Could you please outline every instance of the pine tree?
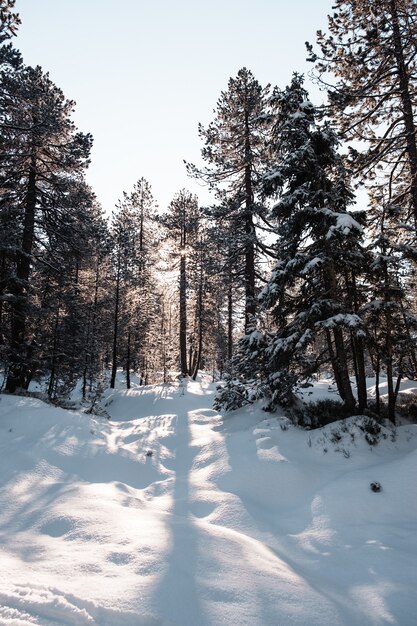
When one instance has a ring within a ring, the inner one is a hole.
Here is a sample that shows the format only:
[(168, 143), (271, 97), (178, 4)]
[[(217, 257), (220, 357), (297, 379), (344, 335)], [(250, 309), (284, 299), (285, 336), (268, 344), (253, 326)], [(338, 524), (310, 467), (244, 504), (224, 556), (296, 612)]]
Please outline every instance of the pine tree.
[(408, 287), (414, 273), (412, 265), (405, 259), (396, 243), (392, 243), (400, 235), (395, 213), (393, 215), (389, 205), (382, 208), (378, 205), (378, 219), (375, 223), (377, 228), (370, 231), (368, 235), (370, 241), (369, 246), (372, 256), (372, 261), (369, 265), (369, 274), (367, 281), (369, 286), (367, 302), (362, 305), (362, 315), (367, 327), (370, 338), (369, 350), (376, 379), (376, 410), (378, 414), (383, 414), (383, 406), (380, 398), (379, 385), (381, 372), (385, 374), (387, 383), (387, 407), (388, 417), (395, 425), (395, 408), (401, 381), (404, 377), (415, 379), (417, 364), (415, 355), (417, 318), (412, 311), (412, 300)]
[[(120, 352), (120, 325), (124, 326), (123, 333), (129, 325), (129, 311), (127, 311), (127, 300), (131, 283), (135, 277), (136, 263), (135, 247), (137, 240), (137, 225), (134, 214), (128, 204), (121, 202), (116, 207), (117, 212), (113, 216), (111, 227), (111, 231), (113, 243), (112, 256), (114, 287), (113, 339), (112, 352), (112, 366), (110, 387), (114, 389), (115, 385)], [(128, 347), (130, 347), (130, 338), (129, 331), (127, 328), (128, 341)], [(129, 378), (126, 384), (129, 388)]]
[(4, 190), (1, 200), (1, 221), (6, 227), (1, 243), (4, 273), (1, 278), (2, 291), (8, 302), (9, 342), (9, 371), (6, 385), (7, 391), (13, 391), (18, 387), (27, 387), (31, 374), (34, 343), (28, 332), (30, 312), (33, 305), (32, 278), (36, 264), (40, 262), (51, 239), (55, 237), (70, 246), (72, 241), (75, 246), (78, 235), (73, 229), (82, 207), (91, 206), (91, 195), (83, 182), (83, 172), (88, 163), (92, 137), (77, 132), (70, 118), (74, 106), (39, 68), (23, 67), (15, 72), (3, 72), (3, 89), (0, 97), (3, 152), (8, 152), (2, 166), (2, 186)]
[(402, 220), (412, 217), (417, 229), (417, 146), (414, 104), (416, 100), (417, 74), (415, 51), (415, 36), (417, 21), (417, 4), (412, 0), (335, 0), (333, 16), (329, 16), (329, 35), (318, 31), (317, 36), (320, 53), (314, 52), (311, 45), (307, 44), (310, 54), (310, 60), (314, 62), (319, 81), (327, 86), (331, 114), (338, 122), (339, 129), (344, 139), (351, 142), (352, 151), (351, 156), (352, 165), (358, 174), (369, 176), (372, 188), (385, 186), (390, 203), (402, 207)]
[(266, 166), (266, 142), (268, 130), (267, 98), (269, 86), (263, 89), (248, 69), (242, 68), (235, 77), (229, 80), (227, 91), (221, 93), (215, 112), (215, 119), (205, 128), (199, 125), (199, 134), (204, 143), (201, 155), (208, 165), (203, 169), (199, 169), (192, 165), (187, 165), (188, 172), (209, 184), (211, 189), (215, 190), (219, 204), (211, 210), (212, 219), (222, 226), (225, 238), (230, 238), (229, 258), (235, 260), (235, 267), (239, 265), (239, 272), (235, 277), (243, 287), (245, 303), (244, 307), (245, 329), (249, 327), (256, 312), (257, 262), (259, 255), (265, 253), (266, 247), (259, 235), (259, 225), (265, 226), (266, 210), (262, 200), (259, 183)]
[(19, 14), (14, 12), (15, 0), (0, 0), (0, 44), (1, 44), (17, 34), (17, 27), (19, 26), (20, 22)]
[[(278, 200), (272, 212), (279, 223), (276, 251), (279, 260), (262, 295), (263, 306), (271, 312), (277, 329), (268, 336), (256, 334), (248, 338), (250, 350), (259, 359), (259, 349), (266, 365), (273, 394), (272, 403), (291, 401), (292, 393), (297, 384), (304, 382), (322, 366), (327, 363), (332, 369), (341, 398), (349, 409), (353, 409), (355, 402), (350, 380), (349, 339), (351, 335), (358, 341), (363, 337), (365, 330), (360, 316), (354, 312), (345, 276), (348, 271), (355, 276), (362, 271), (365, 257), (361, 244), (362, 228), (357, 217), (348, 212), (347, 206), (353, 201), (342, 159), (337, 152), (338, 140), (328, 123), (316, 124), (316, 111), (304, 89), (302, 76), (295, 74), (290, 86), (283, 91), (276, 90), (272, 99), (275, 121), (272, 149), (277, 161), (276, 167), (265, 177), (266, 193), (278, 193)], [(361, 399), (362, 409), (366, 402), (366, 396)]]
[(188, 260), (197, 240), (200, 217), (197, 198), (187, 190), (183, 189), (174, 196), (166, 212), (159, 220), (166, 230), (166, 238), (172, 243), (172, 255), (174, 259), (179, 259), (179, 359), (181, 374), (186, 377), (190, 372), (187, 356), (187, 337), (189, 329), (189, 325), (187, 312), (189, 275)]
[(112, 370), (111, 386), (114, 386), (117, 367), (120, 355), (126, 372), (127, 387), (130, 387), (130, 370), (140, 369), (142, 374), (141, 379), (148, 380), (149, 371), (153, 370), (156, 365), (152, 356), (155, 351), (155, 326), (159, 322), (155, 319), (160, 303), (160, 297), (156, 284), (154, 269), (157, 257), (158, 231), (155, 210), (156, 206), (149, 183), (142, 177), (134, 186), (131, 194), (123, 193), (123, 200), (117, 205), (118, 213), (114, 217), (112, 226), (114, 241), (113, 260), (115, 283), (115, 297)]

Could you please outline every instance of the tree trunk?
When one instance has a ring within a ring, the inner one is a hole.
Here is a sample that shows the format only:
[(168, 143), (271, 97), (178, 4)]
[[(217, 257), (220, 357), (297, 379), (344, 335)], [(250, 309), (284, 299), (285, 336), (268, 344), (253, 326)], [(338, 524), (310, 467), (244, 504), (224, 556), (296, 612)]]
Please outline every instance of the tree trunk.
[(56, 364), (57, 348), (58, 330), (59, 324), (59, 310), (58, 308), (56, 315), (55, 323), (54, 328), (53, 345), (52, 352), (51, 369), (49, 382), (48, 389), (48, 396), (51, 398), (53, 394), (55, 379)]
[(198, 334), (198, 344), (196, 354), (196, 358), (193, 370), (192, 377), (195, 381), (200, 367), (202, 353), (203, 343), (203, 286), (202, 263), (200, 269), (200, 278), (198, 290), (197, 307)]
[(180, 363), (181, 373), (184, 377), (188, 374), (187, 359), (187, 322), (186, 299), (186, 292), (187, 288), (186, 277), (186, 262), (185, 255), (182, 253), (180, 260), (180, 312), (179, 310), (180, 320)]
[[(367, 390), (366, 379), (365, 356), (364, 344), (363, 339), (355, 334), (352, 334), (352, 347), (355, 366), (355, 374), (357, 387), (358, 405), (359, 412), (367, 408)], [(353, 299), (353, 307), (356, 314), (359, 314), (359, 300), (355, 275), (353, 275), (351, 281), (347, 280), (347, 286), (351, 288)]]
[(335, 347), (335, 352), (336, 358), (335, 362), (340, 380), (342, 395), (342, 399), (345, 405), (348, 410), (353, 410), (356, 404), (352, 389), (349, 373), (346, 350), (343, 337), (343, 333), (340, 328), (336, 327), (333, 331)]
[(98, 300), (99, 278), (99, 261), (97, 258), (95, 279), (94, 294), (93, 306), (92, 321), (91, 325), (92, 329), (92, 337), (91, 341), (92, 343), (90, 351), (89, 366), (90, 371), (89, 372), (90, 383), (89, 384), (89, 391), (92, 392), (93, 384), (93, 366), (97, 358), (98, 361), (98, 355), (96, 354), (97, 342), (95, 338), (96, 336), (96, 326), (98, 310)]
[(121, 263), (120, 254), (118, 260), (116, 280), (115, 306), (114, 313), (113, 338), (112, 363), (112, 369), (110, 386), (113, 390), (115, 386), (117, 368), (118, 327), (119, 316), (120, 294), (120, 283)]
[(92, 324), (91, 319), (92, 314), (91, 309), (91, 303), (88, 310), (86, 337), (84, 349), (85, 350), (84, 361), (83, 374), (82, 395), (83, 399), (85, 399), (87, 388), (87, 382), (88, 364), (91, 357), (90, 346), (91, 324)]
[(252, 175), (251, 167), (252, 161), (251, 145), (250, 140), (249, 113), (245, 110), (245, 211), (245, 234), (246, 238), (245, 247), (245, 266), (244, 270), (245, 288), (245, 334), (247, 334), (252, 326), (254, 317), (256, 312), (255, 287), (255, 254), (253, 212), (253, 202), (254, 198), (253, 194)]
[(415, 228), (417, 232), (417, 153), (416, 128), (414, 123), (413, 106), (413, 101), (410, 88), (410, 78), (404, 58), (404, 44), (402, 40), (397, 9), (397, 0), (390, 0), (390, 9), (392, 20), (394, 51), (396, 59), (400, 90), (400, 95), (402, 106), (403, 118), (406, 136), (406, 148), (410, 173), (410, 186), (412, 207), (414, 218)]
[(127, 390), (131, 388), (130, 372), (131, 364), (131, 333), (129, 329), (127, 339), (127, 348), (126, 369), (126, 384)]
[(366, 378), (365, 355), (364, 348), (362, 339), (358, 337), (353, 337), (353, 342), (356, 367), (356, 380), (357, 384), (358, 406), (359, 411), (363, 411), (368, 407)]
[[(333, 329), (334, 347), (334, 351), (331, 355), (331, 361), (339, 393), (346, 407), (350, 410), (354, 409), (356, 402), (352, 390), (349, 374), (349, 369), (347, 355), (343, 336), (343, 332), (341, 328), (337, 326)], [(329, 266), (326, 270), (324, 274), (328, 288), (329, 297), (337, 302), (338, 299), (338, 287), (335, 272), (333, 266)]]
[(25, 204), (22, 238), (22, 247), (16, 266), (16, 279), (13, 289), (14, 299), (12, 305), (11, 336), (11, 361), (5, 389), (12, 394), (18, 388), (25, 388), (26, 374), (28, 368), (26, 342), (26, 323), (28, 312), (28, 300), (31, 254), (33, 247), (36, 204), (37, 199), (36, 188), (36, 156), (32, 155)]
[(227, 317), (228, 321), (227, 330), (227, 358), (229, 362), (232, 360), (233, 352), (233, 302), (232, 287), (230, 283), (227, 298)]
[(380, 391), (379, 387), (380, 379), (380, 356), (378, 353), (376, 357), (375, 372), (375, 376), (376, 378), (375, 383), (376, 397), (375, 395), (376, 407), (376, 411), (379, 416), (381, 412), (380, 399)]

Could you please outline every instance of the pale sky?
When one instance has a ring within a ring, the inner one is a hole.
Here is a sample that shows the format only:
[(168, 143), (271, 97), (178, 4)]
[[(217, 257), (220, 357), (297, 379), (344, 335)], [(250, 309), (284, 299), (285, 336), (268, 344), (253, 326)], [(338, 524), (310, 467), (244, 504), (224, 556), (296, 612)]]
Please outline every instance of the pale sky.
[[(18, 0), (15, 4), (23, 22), (13, 43), (21, 50), (26, 64), (42, 66), (68, 98), (77, 102), (74, 119), (80, 131), (92, 133), (94, 140), (93, 159), (86, 177), (106, 212), (110, 213), (123, 191), (129, 192), (138, 178), (146, 178), (161, 209), (165, 209), (176, 192), (185, 187), (198, 195), (202, 204), (209, 202), (208, 192), (186, 175), (183, 159), (198, 163), (202, 144), (198, 137), (197, 124), (211, 122), (218, 97), (227, 87), (228, 80), (245, 65), (263, 86), (269, 83), (284, 88), (290, 80), (293, 71), (307, 73), (312, 67), (306, 63), (305, 41), (314, 42), (316, 29), (325, 29), (333, 0), (129, 0)], [(313, 102), (322, 100), (318, 90), (307, 82)]]

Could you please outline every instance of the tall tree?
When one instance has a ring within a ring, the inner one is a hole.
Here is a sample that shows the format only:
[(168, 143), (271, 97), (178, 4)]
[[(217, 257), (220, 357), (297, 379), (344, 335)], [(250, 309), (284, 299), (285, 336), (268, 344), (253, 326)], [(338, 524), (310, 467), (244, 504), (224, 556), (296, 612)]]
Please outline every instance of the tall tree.
[[(91, 136), (77, 132), (71, 119), (74, 103), (65, 99), (61, 91), (40, 68), (24, 67), (13, 73), (3, 72), (3, 89), (0, 95), (1, 119), (3, 149), (8, 153), (3, 162), (2, 177), (3, 194), (1, 200), (2, 221), (7, 224), (7, 238), (2, 239), (2, 253), (8, 260), (7, 274), (2, 279), (3, 292), (7, 292), (11, 309), (10, 330), (10, 362), (6, 388), (10, 391), (27, 386), (33, 342), (28, 337), (27, 328), (31, 299), (31, 276), (34, 265), (41, 260), (51, 232), (54, 228), (61, 241), (72, 242), (76, 248), (77, 235), (73, 228), (81, 203), (85, 210), (92, 202), (86, 197), (90, 194), (83, 182), (83, 174), (88, 162), (92, 140)], [(84, 195), (84, 201), (80, 203), (80, 194)]]
[(174, 196), (166, 213), (162, 215), (160, 220), (167, 232), (167, 238), (172, 244), (172, 254), (174, 258), (179, 259), (179, 358), (181, 373), (184, 377), (190, 373), (187, 358), (187, 340), (188, 324), (187, 307), (189, 275), (187, 265), (190, 254), (196, 244), (199, 224), (199, 211), (197, 197), (187, 190), (183, 189)]
[(201, 155), (208, 165), (202, 170), (188, 163), (187, 168), (190, 174), (206, 182), (216, 193), (219, 204), (211, 210), (211, 217), (222, 225), (226, 237), (230, 238), (229, 256), (235, 259), (239, 267), (239, 280), (243, 286), (245, 297), (244, 313), (245, 317), (245, 330), (249, 328), (256, 311), (257, 261), (267, 248), (259, 235), (259, 226), (266, 227), (266, 212), (259, 183), (267, 165), (266, 144), (268, 129), (267, 101), (269, 86), (263, 88), (248, 69), (242, 68), (235, 78), (230, 78), (227, 91), (221, 93), (215, 112), (215, 119), (205, 128), (199, 125), (199, 134), (204, 143)]
[(147, 372), (151, 360), (150, 355), (152, 351), (150, 346), (155, 314), (158, 307), (159, 292), (155, 287), (153, 271), (157, 256), (157, 246), (158, 230), (155, 213), (156, 206), (149, 183), (142, 177), (134, 186), (130, 194), (124, 192), (123, 199), (117, 206), (118, 211), (113, 220), (112, 228), (114, 245), (113, 252), (113, 261), (115, 288), (112, 373), (111, 386), (114, 386), (117, 368), (121, 358), (126, 372), (127, 386), (130, 387), (130, 373), (132, 368), (140, 367), (144, 379), (148, 379)]
[[(275, 120), (272, 150), (277, 160), (276, 166), (265, 179), (267, 193), (279, 193), (273, 212), (279, 223), (276, 250), (279, 260), (262, 295), (263, 306), (271, 311), (276, 327), (269, 337), (268, 347), (264, 353), (273, 394), (273, 402), (288, 401), (295, 385), (306, 380), (325, 363), (332, 368), (341, 398), (350, 410), (355, 406), (355, 400), (351, 386), (349, 361), (350, 335), (354, 338), (359, 353), (359, 341), (364, 332), (362, 320), (353, 308), (345, 273), (357, 275), (363, 270), (365, 256), (361, 246), (362, 227), (347, 209), (352, 197), (342, 159), (337, 152), (337, 138), (328, 124), (316, 125), (316, 112), (303, 86), (303, 78), (295, 74), (290, 86), (283, 91), (276, 90), (272, 100)], [(258, 337), (249, 337), (249, 348), (255, 354)], [(366, 394), (360, 398), (361, 408), (366, 407)], [(365, 372), (362, 366), (360, 379), (363, 383)], [(262, 335), (259, 339), (261, 345), (266, 342)]]
[(411, 217), (417, 230), (417, 144), (415, 114), (415, 105), (417, 93), (417, 73), (415, 40), (417, 24), (417, 4), (412, 0), (335, 0), (333, 16), (329, 16), (329, 34), (318, 31), (317, 38), (320, 52), (313, 51), (313, 47), (309, 44), (310, 60), (314, 62), (318, 80), (328, 88), (330, 112), (337, 121), (343, 138), (352, 143), (352, 165), (358, 174), (370, 177), (374, 191), (378, 182), (385, 186), (384, 194), (389, 203), (403, 207), (402, 220)]

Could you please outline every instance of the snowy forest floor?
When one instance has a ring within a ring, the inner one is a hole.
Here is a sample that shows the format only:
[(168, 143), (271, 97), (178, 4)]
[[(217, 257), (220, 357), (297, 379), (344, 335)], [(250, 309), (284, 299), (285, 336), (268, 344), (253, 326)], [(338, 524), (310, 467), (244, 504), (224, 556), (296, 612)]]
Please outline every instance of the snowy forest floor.
[[(255, 404), (222, 417), (211, 408), (215, 386), (203, 375), (195, 382), (189, 381), (185, 387), (162, 385), (123, 389), (121, 377), (118, 389), (106, 392), (104, 401), (111, 419), (60, 409), (29, 397), (0, 396), (0, 625), (5, 626), (97, 625), (102, 626), (318, 626), (415, 625), (417, 610), (417, 425), (408, 424), (386, 431), (378, 446), (368, 445), (356, 417), (309, 432), (294, 427), (280, 414), (265, 414)], [(379, 481), (383, 489), (377, 494), (369, 488), (372, 481)], [(316, 388), (324, 396), (329, 386), (325, 381)]]

